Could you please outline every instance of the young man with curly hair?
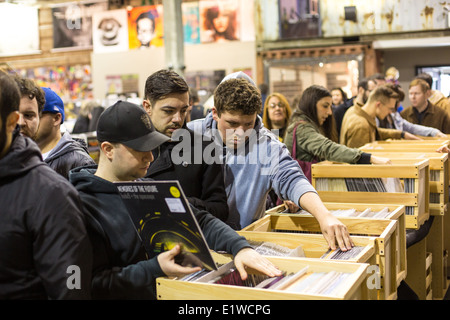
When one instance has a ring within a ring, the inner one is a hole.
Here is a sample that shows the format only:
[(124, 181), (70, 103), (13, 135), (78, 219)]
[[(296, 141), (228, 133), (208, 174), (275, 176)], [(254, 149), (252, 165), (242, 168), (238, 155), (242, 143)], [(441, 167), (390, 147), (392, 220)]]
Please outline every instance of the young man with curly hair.
[(292, 159), (285, 145), (280, 142), (276, 136), (262, 125), (261, 119), (258, 115), (262, 106), (261, 95), (251, 78), (240, 71), (224, 78), (214, 92), (214, 106), (211, 113), (203, 120), (193, 121), (187, 125), (196, 131), (203, 133), (204, 137), (215, 141), (219, 148), (223, 148), (221, 152), (226, 190), (228, 198), (229, 212), (228, 224), (236, 229), (244, 228), (264, 215), (266, 198), (272, 188), (281, 199), (289, 200), (294, 204), (310, 212), (318, 220), (323, 234), (332, 249), (336, 249), (336, 243), (343, 251), (352, 248), (352, 242), (349, 236), (347, 228), (327, 210), (312, 186), (304, 175), (297, 162)]

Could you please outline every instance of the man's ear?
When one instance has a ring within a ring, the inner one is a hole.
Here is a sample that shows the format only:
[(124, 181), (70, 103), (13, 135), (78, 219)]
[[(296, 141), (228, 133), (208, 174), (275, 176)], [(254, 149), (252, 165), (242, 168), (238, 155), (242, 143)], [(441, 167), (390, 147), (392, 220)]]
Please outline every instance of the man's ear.
[(217, 122), (219, 119), (220, 118), (217, 111), (216, 107), (213, 106), (211, 110), (213, 119)]
[(151, 116), (152, 108), (150, 101), (146, 99), (143, 100), (143, 105), (144, 109), (147, 113), (147, 115), (148, 113), (150, 117)]
[(114, 149), (115, 149), (114, 145), (109, 142), (105, 141), (101, 143), (100, 148), (103, 154), (110, 160), (112, 159), (114, 153)]
[(62, 114), (60, 113), (54, 113), (54, 122), (55, 126), (60, 125), (61, 125), (62, 119)]

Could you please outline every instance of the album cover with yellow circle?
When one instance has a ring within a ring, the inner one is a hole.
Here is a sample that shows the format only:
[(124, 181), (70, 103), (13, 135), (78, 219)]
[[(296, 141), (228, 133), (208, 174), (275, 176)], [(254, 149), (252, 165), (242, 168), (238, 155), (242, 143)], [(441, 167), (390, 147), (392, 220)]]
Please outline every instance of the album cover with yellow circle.
[(151, 258), (180, 244), (183, 251), (174, 260), (182, 266), (199, 266), (206, 269), (213, 270), (217, 269), (208, 246), (201, 230), (178, 181), (136, 181), (134, 182), (119, 182), (115, 183), (124, 202), (127, 207), (129, 214), (149, 258)]

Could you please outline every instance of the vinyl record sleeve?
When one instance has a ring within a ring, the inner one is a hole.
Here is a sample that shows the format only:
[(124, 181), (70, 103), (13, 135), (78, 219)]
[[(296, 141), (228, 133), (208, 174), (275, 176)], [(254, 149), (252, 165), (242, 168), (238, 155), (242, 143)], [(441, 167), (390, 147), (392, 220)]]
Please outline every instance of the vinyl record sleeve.
[(199, 266), (211, 270), (216, 270), (217, 268), (203, 234), (178, 181), (138, 181), (134, 182), (119, 182), (115, 183), (124, 202), (149, 258), (171, 249), (179, 243), (182, 248), (182, 253), (176, 258), (176, 262), (184, 266)]

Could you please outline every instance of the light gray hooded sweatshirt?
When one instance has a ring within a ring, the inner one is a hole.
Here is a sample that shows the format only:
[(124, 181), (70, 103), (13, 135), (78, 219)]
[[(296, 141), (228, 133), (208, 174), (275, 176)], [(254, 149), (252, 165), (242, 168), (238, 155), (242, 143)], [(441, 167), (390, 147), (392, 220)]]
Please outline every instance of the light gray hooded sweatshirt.
[[(200, 119), (189, 122), (187, 127), (203, 135), (205, 140), (211, 140), (215, 142), (216, 157), (215, 161), (219, 161), (223, 166), (225, 185), (230, 213), (226, 223), (236, 229), (240, 229), (247, 226), (264, 215), (267, 195), (272, 188), (281, 199), (290, 200), (297, 204), (304, 193), (311, 192), (316, 192), (303, 173), (297, 162), (293, 160), (285, 144), (281, 143), (276, 135), (263, 126), (260, 116), (258, 116), (252, 133), (245, 144), (245, 148), (229, 149), (223, 143), (217, 128), (217, 123), (210, 112), (205, 119)], [(248, 77), (239, 72), (225, 77), (223, 82), (233, 77)]]

